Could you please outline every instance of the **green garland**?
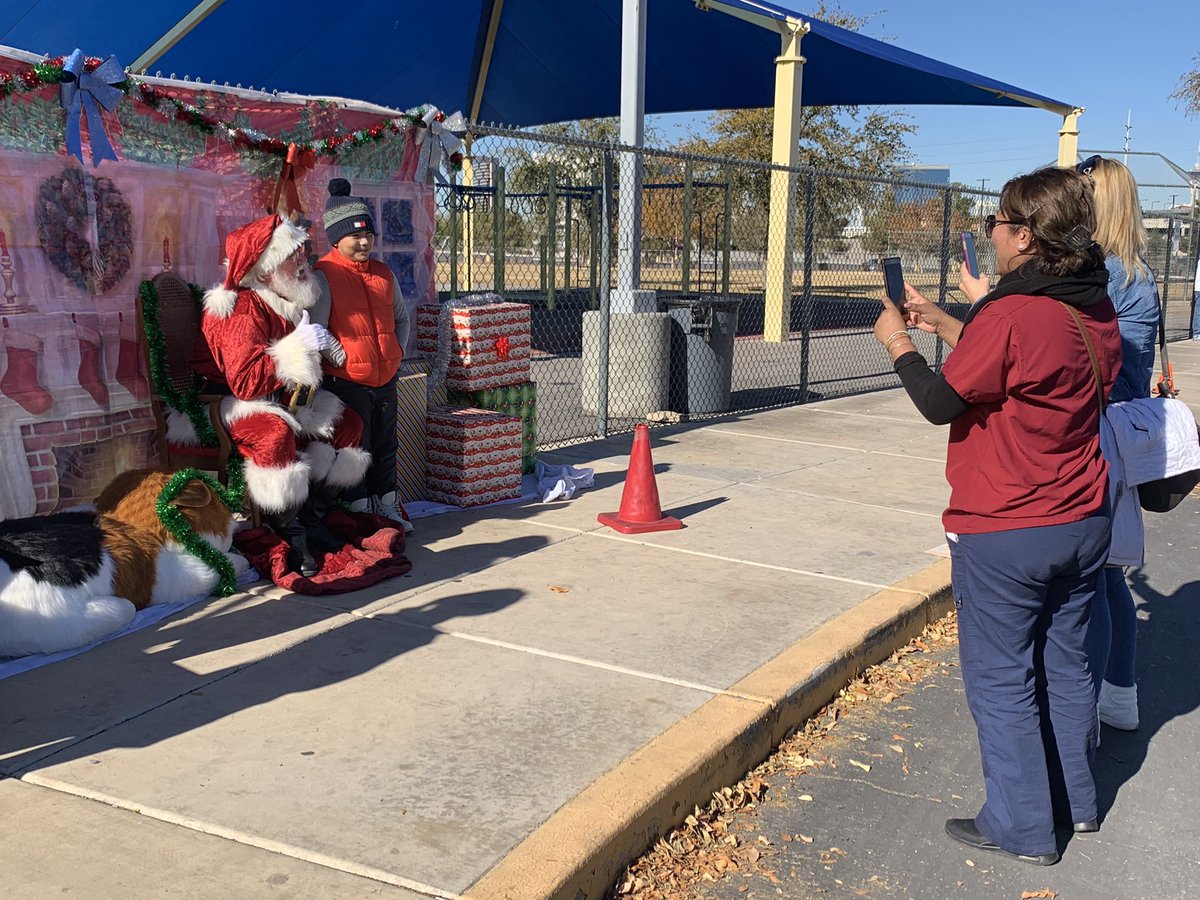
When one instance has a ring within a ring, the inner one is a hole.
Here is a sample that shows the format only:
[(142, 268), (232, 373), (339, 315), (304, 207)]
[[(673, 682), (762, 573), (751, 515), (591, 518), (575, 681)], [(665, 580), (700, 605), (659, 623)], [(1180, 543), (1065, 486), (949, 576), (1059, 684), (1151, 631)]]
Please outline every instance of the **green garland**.
[[(192, 424), (201, 446), (211, 448), (218, 447), (218, 439), (205, 405), (201, 403), (195, 390), (181, 392), (175, 389), (167, 373), (165, 341), (161, 333), (157, 293), (152, 282), (142, 281), (139, 288), (142, 305), (143, 325), (147, 344), (151, 374), (156, 390), (165, 403), (185, 414)], [(191, 285), (193, 296), (199, 298), (199, 289)]]
[[(200, 402), (197, 390), (180, 392), (174, 388), (167, 374), (165, 344), (160, 328), (158, 297), (152, 281), (142, 281), (139, 287), (142, 305), (142, 317), (148, 351), (151, 376), (156, 389), (165, 403), (187, 415), (203, 447), (216, 448), (219, 444), (215, 429), (205, 405)], [(221, 500), (232, 510), (241, 510), (245, 496), (244, 461), (236, 450), (231, 453), (227, 462), (227, 487), (221, 490)], [(200, 304), (202, 293), (197, 286), (189, 284), (195, 303)]]
[(190, 553), (198, 558), (220, 575), (215, 591), (219, 596), (229, 596), (237, 591), (237, 576), (232, 564), (226, 555), (198, 535), (181, 510), (172, 502), (190, 481), (199, 480), (208, 486), (222, 503), (232, 510), (232, 506), (227, 493), (212, 477), (193, 468), (189, 468), (174, 473), (160, 493), (156, 503), (156, 511), (160, 520), (171, 535)]

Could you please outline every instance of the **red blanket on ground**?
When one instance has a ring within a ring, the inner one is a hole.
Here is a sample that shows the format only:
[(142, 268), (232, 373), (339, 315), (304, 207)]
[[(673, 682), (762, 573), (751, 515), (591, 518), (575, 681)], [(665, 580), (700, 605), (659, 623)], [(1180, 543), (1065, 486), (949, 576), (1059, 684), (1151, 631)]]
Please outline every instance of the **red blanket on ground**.
[(324, 525), (348, 543), (340, 551), (317, 558), (322, 567), (316, 575), (306, 577), (288, 568), (288, 544), (267, 527), (244, 530), (234, 535), (234, 544), (260, 574), (286, 590), (307, 595), (317, 595), (350, 592), (407, 573), (413, 566), (404, 554), (405, 536), (403, 528), (390, 519), (370, 514), (334, 509), (324, 518)]

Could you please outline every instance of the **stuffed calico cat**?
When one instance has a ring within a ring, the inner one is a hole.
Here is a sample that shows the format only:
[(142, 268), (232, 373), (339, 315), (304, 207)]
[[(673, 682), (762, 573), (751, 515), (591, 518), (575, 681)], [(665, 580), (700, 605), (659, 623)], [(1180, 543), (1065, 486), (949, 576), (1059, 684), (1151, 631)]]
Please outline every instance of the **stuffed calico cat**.
[[(138, 610), (155, 603), (173, 602), (209, 594), (219, 579), (219, 574), (176, 542), (159, 520), (154, 503), (173, 473), (138, 469), (118, 476), (98, 497), (96, 512), (70, 512), (0, 522), (0, 657), (55, 652), (81, 646), (125, 628)], [(234, 522), (229, 510), (202, 480), (190, 481), (173, 501), (200, 537), (227, 555), (239, 574), (247, 569), (245, 558), (230, 552)]]

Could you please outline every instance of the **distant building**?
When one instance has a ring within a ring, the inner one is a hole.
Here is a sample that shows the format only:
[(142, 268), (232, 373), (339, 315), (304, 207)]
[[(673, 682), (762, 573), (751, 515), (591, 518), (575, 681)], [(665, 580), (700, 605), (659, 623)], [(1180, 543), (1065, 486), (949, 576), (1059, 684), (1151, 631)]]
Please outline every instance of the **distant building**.
[(473, 156), (471, 162), (473, 173), (473, 185), (481, 187), (492, 187), (494, 183), (494, 173), (500, 162), (498, 158), (490, 156)]

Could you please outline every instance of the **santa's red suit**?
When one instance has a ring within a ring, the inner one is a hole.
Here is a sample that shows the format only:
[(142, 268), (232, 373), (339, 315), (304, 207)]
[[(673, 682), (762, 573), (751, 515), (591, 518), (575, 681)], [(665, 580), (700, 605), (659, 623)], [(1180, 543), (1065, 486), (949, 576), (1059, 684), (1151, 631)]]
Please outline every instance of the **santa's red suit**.
[[(211, 382), (227, 384), (230, 394), (221, 403), (221, 414), (236, 448), (243, 458), (246, 487), (256, 507), (267, 513), (295, 512), (309, 496), (310, 482), (321, 483), (332, 492), (360, 483), (369, 465), (371, 455), (360, 448), (363, 421), (331, 393), (317, 389), (322, 380), (321, 355), (307, 340), (307, 306), (317, 295), (293, 300), (282, 296), (265, 283), (308, 237), (305, 230), (272, 214), (232, 232), (226, 240), (227, 272), (224, 282), (205, 293), (201, 340), (192, 359), (193, 368)], [(315, 390), (311, 402), (289, 413), (288, 403), (297, 385)]]

